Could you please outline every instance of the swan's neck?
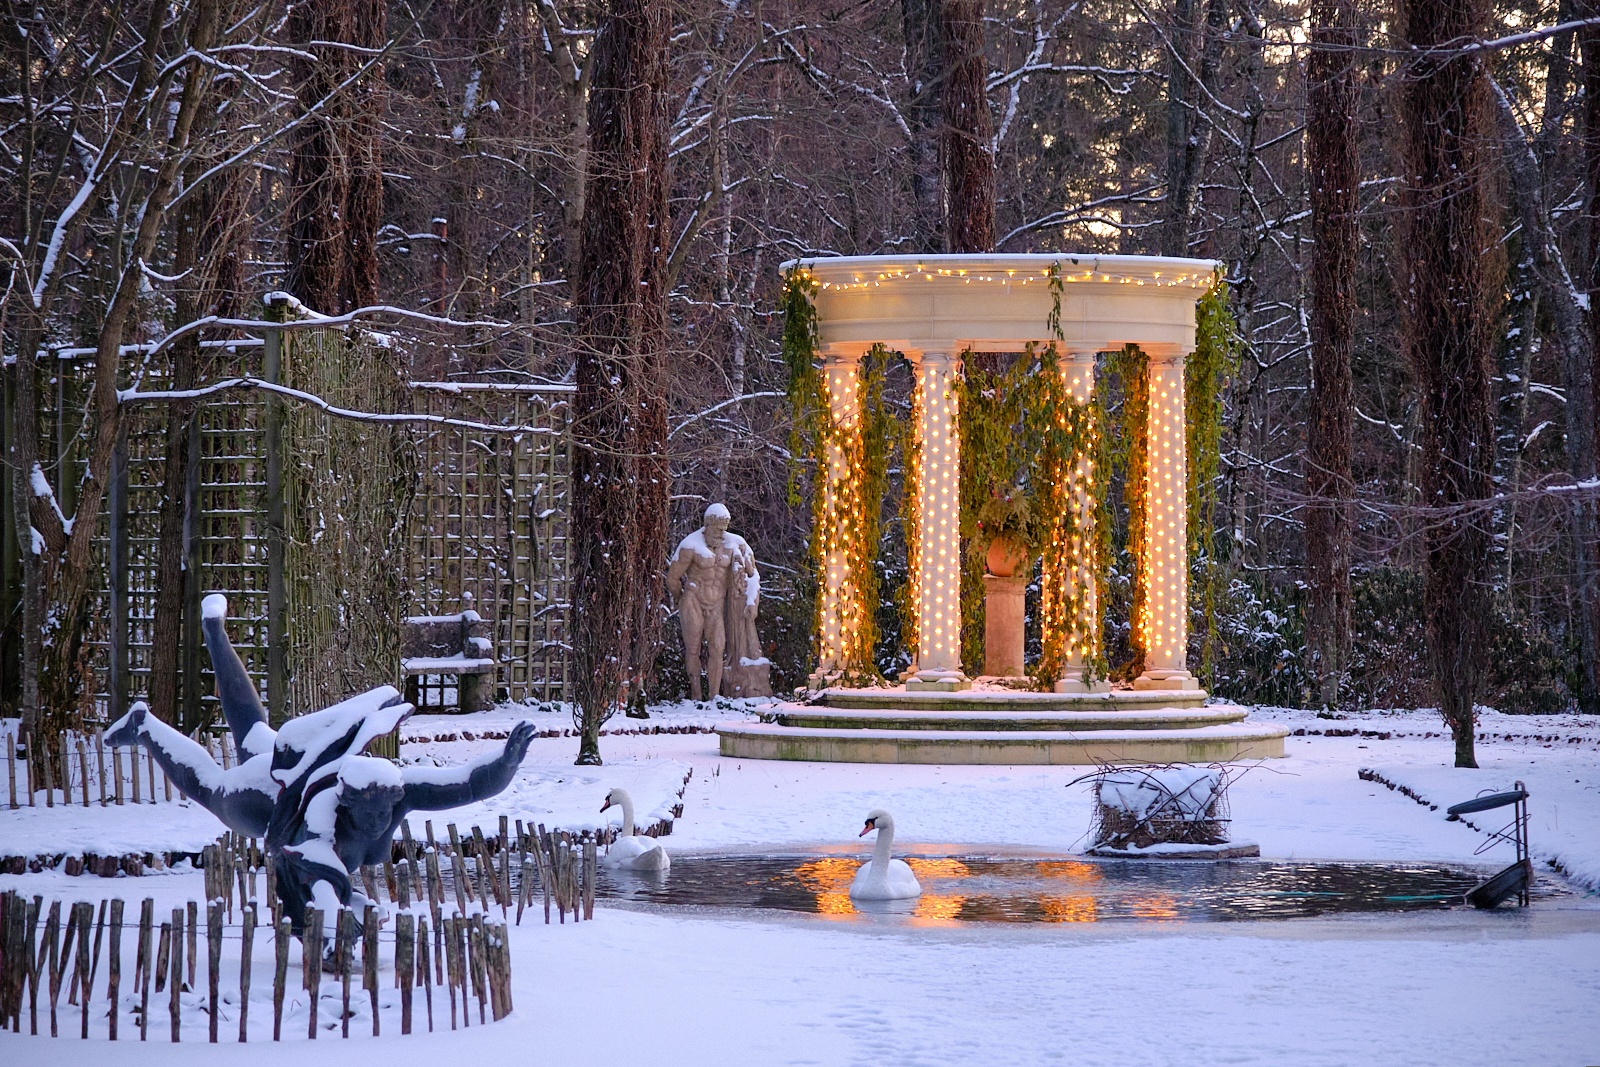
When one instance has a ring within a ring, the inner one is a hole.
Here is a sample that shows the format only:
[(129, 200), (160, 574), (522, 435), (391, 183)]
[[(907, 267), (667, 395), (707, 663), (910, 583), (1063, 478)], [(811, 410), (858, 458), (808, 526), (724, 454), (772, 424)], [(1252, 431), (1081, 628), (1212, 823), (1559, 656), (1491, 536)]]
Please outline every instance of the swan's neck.
[(880, 872), (886, 872), (889, 864), (894, 832), (893, 821), (881, 820), (877, 830), (873, 861), (874, 870)]
[(619, 836), (626, 837), (634, 836), (634, 814), (633, 805), (630, 797), (625, 794), (621, 797), (622, 817), (622, 824)]

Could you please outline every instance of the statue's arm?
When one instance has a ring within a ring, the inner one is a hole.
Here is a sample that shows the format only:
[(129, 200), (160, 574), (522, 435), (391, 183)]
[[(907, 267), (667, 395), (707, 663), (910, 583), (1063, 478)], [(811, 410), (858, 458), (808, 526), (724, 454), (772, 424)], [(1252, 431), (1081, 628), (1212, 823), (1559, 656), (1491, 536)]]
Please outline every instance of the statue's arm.
[(667, 572), (665, 583), (667, 588), (672, 594), (675, 600), (682, 596), (681, 582), (690, 564), (691, 553), (685, 552), (681, 547), (675, 554)]
[(472, 763), (456, 767), (432, 768), (406, 768), (403, 772), (405, 787), (403, 806), (406, 810), (440, 810), (475, 802), (498, 794), (508, 785), (525, 756), (535, 730), (534, 723), (523, 721), (512, 730), (501, 754), (484, 757)]

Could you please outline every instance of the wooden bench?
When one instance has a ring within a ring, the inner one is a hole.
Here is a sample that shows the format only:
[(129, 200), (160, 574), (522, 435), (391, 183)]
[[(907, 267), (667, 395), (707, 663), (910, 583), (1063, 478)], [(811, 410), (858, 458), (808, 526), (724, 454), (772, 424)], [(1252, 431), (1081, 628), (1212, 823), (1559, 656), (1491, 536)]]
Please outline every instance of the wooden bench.
[[(497, 669), (492, 641), (486, 636), (490, 625), (471, 609), (455, 615), (411, 617), (404, 620), (402, 628), (402, 672), (405, 677), (406, 699), (421, 711), (435, 711), (420, 705), (421, 681), (424, 676), (455, 676), (458, 697), (455, 713), (468, 713), (484, 710), (493, 693), (493, 677)], [(487, 688), (482, 683), (486, 675), (491, 680)]]

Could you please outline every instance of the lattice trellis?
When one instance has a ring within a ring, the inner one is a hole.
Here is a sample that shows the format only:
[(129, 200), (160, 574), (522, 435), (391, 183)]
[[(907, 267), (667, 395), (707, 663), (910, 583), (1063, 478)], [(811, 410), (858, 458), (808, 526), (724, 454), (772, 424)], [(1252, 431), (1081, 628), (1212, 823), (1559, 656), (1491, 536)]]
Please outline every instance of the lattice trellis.
[[(414, 412), (520, 429), (501, 433), (426, 424), (372, 425), (333, 418), (305, 407), (284, 403), (288, 712), (310, 711), (372, 684), (399, 681), (397, 631), (402, 617), (475, 609), (494, 625), (497, 698), (562, 700), (568, 684), (568, 387), (475, 383), (407, 383), (397, 377), (400, 358), (366, 350), (367, 341), (332, 332), (300, 334), (284, 347), (286, 382), (357, 410)], [(220, 590), (230, 599), (230, 637), (265, 697), (268, 662), (268, 547), (266, 523), (266, 396), (245, 392), (214, 395), (197, 406), (189, 485), (175, 488), (191, 501), (190, 556), (200, 578), (186, 601)], [(98, 618), (105, 619), (94, 662), (103, 715), (123, 706), (113, 693), (111, 627), (126, 635), (126, 700), (148, 694), (168, 407), (152, 404), (127, 410), (125, 512), (100, 516)], [(196, 667), (182, 682), (188, 694), (199, 693), (202, 720), (217, 717), (208, 661), (195, 626), (188, 626), (181, 662)], [(261, 374), (261, 343), (254, 339), (216, 353), (213, 375)], [(424, 678), (423, 705), (453, 704), (453, 680)], [(113, 594), (112, 531), (126, 550), (123, 609)], [(69, 383), (93, 372), (86, 353), (60, 364)], [(144, 391), (166, 387), (162, 378), (148, 374), (139, 384)], [(45, 414), (53, 435), (61, 422), (54, 407)], [(73, 391), (66, 389), (62, 405), (71, 413)]]

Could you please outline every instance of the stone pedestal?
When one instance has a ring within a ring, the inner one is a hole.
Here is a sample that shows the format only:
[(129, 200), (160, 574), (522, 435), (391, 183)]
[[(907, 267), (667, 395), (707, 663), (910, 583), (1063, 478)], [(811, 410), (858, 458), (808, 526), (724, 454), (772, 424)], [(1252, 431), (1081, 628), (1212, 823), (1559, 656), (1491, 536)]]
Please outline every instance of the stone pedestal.
[(1027, 577), (1001, 577), (987, 573), (984, 577), (985, 589), (985, 644), (984, 675), (1000, 677), (1020, 677), (1024, 675), (1024, 606)]
[(764, 659), (759, 662), (725, 667), (723, 671), (721, 687), (723, 696), (731, 698), (753, 698), (773, 696), (770, 678), (770, 662)]

